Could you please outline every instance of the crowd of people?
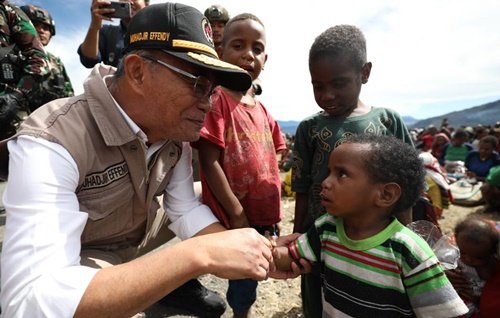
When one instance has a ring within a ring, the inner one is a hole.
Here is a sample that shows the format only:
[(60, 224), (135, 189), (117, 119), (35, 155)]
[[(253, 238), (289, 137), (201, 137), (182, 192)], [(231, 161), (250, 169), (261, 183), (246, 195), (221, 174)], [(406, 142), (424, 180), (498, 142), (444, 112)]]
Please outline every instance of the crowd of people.
[[(454, 199), (449, 186), (454, 179), (480, 183), (486, 211), (500, 210), (499, 127), (451, 127), (446, 123), (410, 131), (397, 111), (372, 106), (360, 100), (361, 88), (369, 82), (373, 64), (367, 58), (366, 38), (359, 27), (351, 25), (335, 25), (317, 36), (310, 49), (308, 62), (315, 102), (322, 110), (301, 121), (294, 136), (283, 135), (276, 120), (257, 98), (262, 92), (259, 76), (267, 60), (265, 23), (251, 12), (231, 16), (223, 6), (211, 5), (203, 13), (190, 6), (178, 3), (150, 4), (148, 0), (130, 0), (131, 14), (116, 25), (103, 24), (114, 11), (107, 0), (91, 0), (91, 24), (78, 52), (82, 65), (92, 69), (84, 85), (84, 94), (76, 97), (62, 61), (43, 50), (57, 30), (49, 12), (36, 5), (17, 6), (0, 0), (2, 67), (13, 67), (15, 76), (3, 80), (0, 95), (1, 112), (0, 177), (8, 181), (3, 198), (7, 220), (1, 260), (1, 308), (3, 317), (145, 317), (144, 310), (155, 303), (187, 310), (200, 317), (221, 317), (229, 303), (234, 317), (252, 317), (252, 307), (257, 298), (258, 281), (270, 278), (283, 279), (300, 277), (303, 317), (375, 316), (442, 317), (472, 316), (485, 317), (499, 307), (485, 301), (497, 290), (488, 283), (500, 276), (497, 256), (499, 237), (496, 225), (482, 220), (465, 221), (455, 229), (456, 242), (462, 252), (458, 269), (444, 271), (434, 253), (424, 240), (404, 226), (419, 216), (418, 203), (429, 202), (436, 214), (424, 213), (433, 222)], [(295, 196), (294, 235), (280, 236), (282, 190)], [(229, 280), (226, 300), (202, 285), (196, 277), (209, 273)], [(14, 46), (30, 61), (20, 66), (12, 57)], [(176, 236), (184, 240), (165, 249), (156, 249)], [(287, 183), (281, 183), (282, 172), (287, 172)], [(194, 185), (200, 179), (201, 190)]]
[[(498, 197), (500, 183), (498, 184), (500, 160), (499, 152), (500, 148), (500, 122), (493, 125), (460, 126), (456, 128), (449, 125), (447, 119), (444, 119), (439, 129), (431, 124), (425, 129), (413, 129), (412, 134), (417, 149), (432, 157), (427, 162), (426, 167), (435, 171), (429, 178), (431, 183), (436, 183), (440, 191), (434, 191), (433, 201), (439, 203), (443, 197), (453, 202), (453, 192), (449, 193), (449, 185), (458, 181), (473, 184), (481, 183), (481, 194), (476, 203), (486, 203), (482, 212), (500, 212), (500, 204)], [(442, 207), (436, 205), (441, 214)]]

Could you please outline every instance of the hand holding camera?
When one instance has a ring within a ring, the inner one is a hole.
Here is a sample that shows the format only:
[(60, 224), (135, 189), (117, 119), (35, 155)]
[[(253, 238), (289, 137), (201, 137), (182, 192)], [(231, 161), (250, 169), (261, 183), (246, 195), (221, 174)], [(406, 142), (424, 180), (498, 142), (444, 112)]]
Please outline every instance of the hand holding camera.
[(93, 0), (91, 7), (92, 24), (96, 27), (100, 28), (102, 25), (102, 20), (113, 21), (113, 18), (126, 19), (131, 19), (131, 4), (128, 2), (119, 1), (99, 0)]
[(127, 18), (131, 18), (131, 10), (130, 3), (128, 2), (116, 2), (112, 1), (109, 5), (102, 5), (98, 8), (103, 9), (107, 9), (106, 13), (103, 13), (104, 16), (111, 18), (121, 18), (119, 19)]

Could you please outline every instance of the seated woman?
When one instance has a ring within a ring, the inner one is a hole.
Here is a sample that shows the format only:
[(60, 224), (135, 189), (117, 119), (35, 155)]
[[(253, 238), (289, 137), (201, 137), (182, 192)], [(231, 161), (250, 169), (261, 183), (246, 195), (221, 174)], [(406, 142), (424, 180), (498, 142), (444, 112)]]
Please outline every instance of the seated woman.
[(472, 146), (467, 143), (468, 135), (466, 131), (462, 130), (457, 130), (453, 136), (450, 143), (444, 146), (440, 155), (438, 159), (440, 164), (449, 172), (455, 172), (454, 169), (461, 161), (462, 164), (465, 160), (469, 152), (473, 150)]
[(439, 133), (435, 135), (434, 144), (433, 142), (431, 153), (435, 158), (439, 158), (441, 154), (443, 149), (450, 141), (449, 137), (444, 133)]
[(485, 202), (485, 206), (481, 212), (486, 212), (484, 213), (493, 212), (500, 212), (500, 164), (499, 166), (495, 166), (491, 168), (489, 173), (486, 179), (481, 188), (482, 196)]
[(484, 181), (490, 170), (493, 166), (500, 165), (499, 154), (494, 150), (498, 145), (498, 141), (496, 137), (491, 135), (489, 135), (482, 138), (479, 143), (479, 149), (471, 151), (467, 156), (464, 164), (467, 169), (467, 176), (470, 178), (474, 178), (479, 181)]

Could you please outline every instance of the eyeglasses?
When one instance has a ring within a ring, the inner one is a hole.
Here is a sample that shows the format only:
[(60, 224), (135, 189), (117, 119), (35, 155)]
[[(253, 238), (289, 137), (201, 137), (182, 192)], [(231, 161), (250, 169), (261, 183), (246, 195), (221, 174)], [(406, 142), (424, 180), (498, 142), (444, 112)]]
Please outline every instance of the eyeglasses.
[(173, 71), (183, 76), (184, 79), (193, 85), (193, 93), (195, 97), (200, 99), (205, 98), (211, 98), (211, 96), (214, 92), (214, 87), (210, 80), (202, 76), (196, 76), (167, 63), (148, 56), (141, 56), (142, 58), (158, 63), (163, 66), (164, 66)]

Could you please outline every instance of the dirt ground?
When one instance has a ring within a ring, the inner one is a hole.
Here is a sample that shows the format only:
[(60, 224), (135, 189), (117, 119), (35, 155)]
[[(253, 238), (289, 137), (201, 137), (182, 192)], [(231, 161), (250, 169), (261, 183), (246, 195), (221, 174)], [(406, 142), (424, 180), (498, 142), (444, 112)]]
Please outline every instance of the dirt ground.
[[(259, 284), (257, 301), (254, 306), (253, 312), (255, 317), (260, 318), (294, 318), (303, 317), (301, 311), (300, 286), (300, 278), (282, 281), (270, 279)], [(452, 231), (455, 224), (469, 215), (478, 213), (482, 206), (472, 207), (467, 207), (452, 205), (449, 209), (444, 211), (443, 216), (439, 221), (443, 233), (447, 233)], [(283, 199), (283, 209), (284, 219), (282, 222), (282, 231), (283, 235), (290, 234), (293, 227), (294, 201), (290, 199)], [(227, 287), (227, 281), (218, 278), (211, 275), (206, 275), (200, 279), (206, 287), (212, 289), (224, 297)], [(500, 214), (481, 214), (498, 222), (500, 222)], [(161, 315), (154, 318), (165, 317), (193, 317), (188, 315)], [(229, 306), (222, 318), (228, 318), (232, 317), (232, 313)]]

